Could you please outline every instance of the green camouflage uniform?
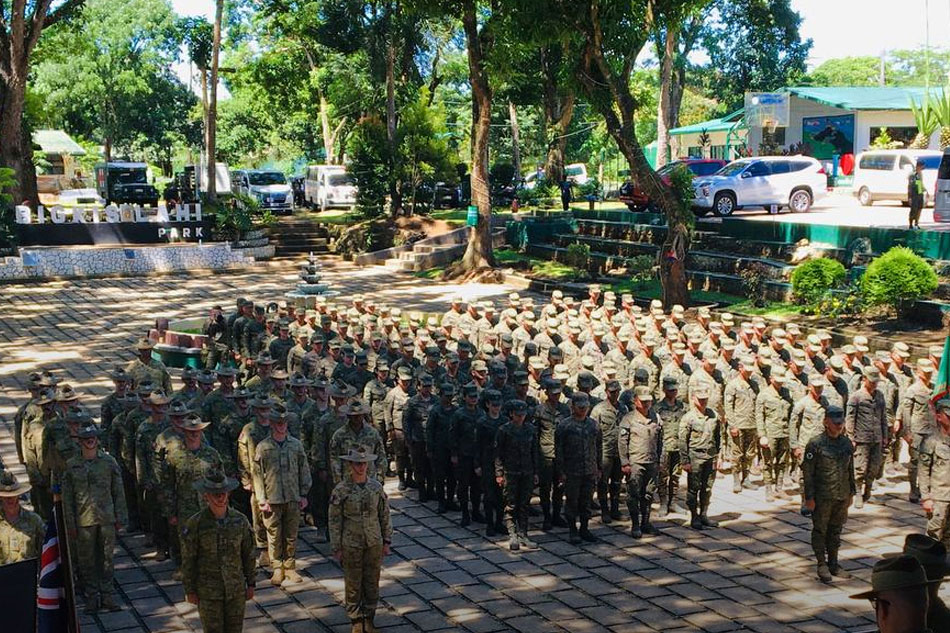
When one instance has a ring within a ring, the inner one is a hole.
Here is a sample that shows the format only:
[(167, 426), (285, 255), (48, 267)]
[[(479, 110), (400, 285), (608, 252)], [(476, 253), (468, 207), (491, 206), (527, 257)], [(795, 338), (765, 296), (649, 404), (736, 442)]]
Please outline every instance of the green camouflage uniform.
[(679, 440), (681, 463), (690, 465), (688, 476), (687, 507), (693, 515), (706, 516), (711, 498), (712, 488), (715, 478), (714, 462), (720, 451), (722, 439), (720, 422), (714, 411), (707, 407), (704, 412), (699, 411), (695, 406), (691, 406), (688, 412), (680, 419)]
[(901, 434), (909, 444), (910, 460), (908, 471), (908, 477), (911, 487), (911, 497), (920, 497), (917, 481), (918, 467), (918, 448), (923, 439), (936, 430), (936, 424), (934, 408), (930, 400), (931, 394), (931, 389), (918, 380), (906, 389), (901, 404), (898, 416), (901, 421)]
[(256, 466), (252, 469), (255, 496), (258, 503), (266, 502), (270, 507), (270, 512), (261, 512), (266, 532), (270, 558), (274, 569), (295, 569), (295, 551), (300, 518), (299, 501), (306, 497), (312, 483), (310, 469), (302, 442), (298, 439), (288, 435), (284, 441), (278, 443), (271, 435), (256, 445), (254, 462)]
[(110, 596), (113, 588), (113, 559), (117, 527), (127, 523), (127, 514), (120, 469), (117, 462), (101, 449), (93, 459), (85, 459), (81, 456), (73, 458), (67, 463), (62, 482), (62, 501), (67, 529), (76, 535), (74, 540), (75, 566), (79, 583), (88, 601)]
[(591, 515), (590, 506), (602, 455), (602, 435), (596, 423), (588, 417), (577, 421), (572, 415), (559, 421), (555, 434), (555, 456), (557, 472), (566, 475), (564, 487), (566, 500), (565, 507), (565, 515), (569, 525), (574, 525), (574, 519), (579, 518), (583, 529)]
[(663, 450), (658, 470), (659, 484), (659, 503), (661, 515), (670, 510), (676, 500), (681, 472), (679, 446), (678, 442), (680, 422), (682, 417), (686, 412), (686, 406), (680, 399), (674, 399), (672, 405), (664, 398), (653, 404), (653, 410), (659, 418), (662, 424)]
[(769, 383), (763, 387), (756, 398), (755, 413), (758, 436), (767, 438), (769, 446), (762, 451), (764, 464), (763, 473), (764, 483), (768, 486), (782, 486), (790, 455), (789, 424), (792, 409), (791, 396), (785, 389), (777, 390)]
[(844, 434), (833, 440), (823, 432), (810, 439), (806, 445), (802, 463), (803, 481), (803, 500), (815, 500), (815, 508), (812, 515), (813, 524), (811, 544), (819, 564), (827, 563), (833, 570), (837, 565), (841, 531), (848, 517), (848, 508), (856, 491), (853, 460), (854, 451), (851, 440)]
[(655, 410), (651, 408), (645, 416), (635, 409), (624, 416), (620, 424), (618, 438), (620, 467), (629, 466), (631, 471), (627, 478), (627, 504), (634, 530), (650, 524), (650, 510), (656, 491), (659, 465), (664, 449), (663, 425)]
[(203, 629), (207, 633), (238, 633), (242, 632), (245, 610), (246, 590), (255, 586), (256, 567), (253, 536), (247, 518), (236, 510), (229, 508), (224, 518), (218, 521), (207, 507), (188, 519), (182, 529), (182, 541), (183, 561), (181, 571), (185, 594), (196, 594), (199, 600), (198, 609)]
[(390, 543), (393, 534), (387, 497), (381, 484), (372, 478), (362, 485), (343, 480), (333, 489), (330, 500), (329, 527), (331, 551), (342, 553), (342, 564), (344, 572), (346, 612), (352, 622), (358, 622), (364, 618), (372, 620), (375, 614), (379, 597), (379, 579), (382, 562), (384, 544)]
[(156, 547), (160, 552), (168, 548), (169, 544), (167, 522), (163, 514), (161, 488), (161, 465), (155, 447), (156, 439), (166, 428), (166, 422), (155, 424), (150, 416), (140, 424), (135, 434), (134, 449), (135, 472), (137, 485), (137, 497), (143, 529), (153, 534)]
[(246, 424), (241, 431), (238, 441), (238, 468), (242, 487), (250, 493), (250, 507), (255, 541), (257, 548), (267, 548), (267, 535), (253, 482), (255, 465), (254, 460), (258, 444), (270, 435), (270, 427), (259, 424), (256, 420)]
[(185, 448), (176, 451), (165, 460), (162, 474), (163, 488), (166, 492), (163, 498), (166, 504), (165, 513), (170, 517), (176, 517), (180, 539), (181, 530), (186, 520), (201, 510), (203, 501), (201, 493), (195, 490), (194, 485), (205, 478), (209, 470), (221, 468), (221, 460), (217, 451), (209, 445), (202, 443), (196, 451)]
[(0, 565), (10, 564), (33, 558), (39, 558), (45, 536), (45, 521), (37, 514), (21, 507), (18, 516), (12, 523), (8, 521), (2, 511), (0, 511)]
[(34, 508), (41, 517), (48, 520), (52, 515), (52, 509), (51, 482), (49, 477), (50, 471), (47, 465), (48, 461), (44, 453), (45, 445), (45, 433), (46, 425), (52, 423), (55, 418), (54, 413), (44, 414), (41, 410), (39, 415), (30, 418), (25, 421), (22, 434), (23, 439), (22, 448), (24, 455), (24, 462), (30, 483), (32, 487), (31, 496)]
[(355, 449), (361, 446), (368, 452), (377, 455), (375, 462), (369, 464), (367, 473), (369, 477), (383, 482), (386, 470), (387, 462), (385, 450), (379, 433), (371, 423), (361, 422), (360, 428), (354, 431), (349, 422), (336, 430), (330, 440), (328, 455), (331, 473), (334, 486), (350, 476), (345, 470), (340, 456), (348, 453), (351, 449)]
[[(757, 453), (758, 435), (756, 426), (755, 409), (758, 388), (755, 383), (737, 376), (726, 385), (723, 401), (724, 419), (732, 440), (733, 478), (740, 484), (746, 480)], [(732, 436), (733, 428), (739, 435)]]
[(144, 381), (151, 381), (156, 385), (160, 385), (167, 395), (173, 393), (171, 377), (164, 363), (156, 359), (152, 358), (148, 364), (143, 363), (139, 358), (135, 358), (126, 365), (125, 369), (132, 381), (133, 388), (137, 386)]
[(946, 545), (950, 545), (950, 436), (939, 430), (923, 439), (918, 449), (920, 466), (918, 477), (922, 500), (933, 500), (933, 509), (928, 519), (927, 534), (933, 538), (941, 541)]
[(499, 428), (495, 441), (495, 461), (492, 470), (495, 477), (504, 477), (505, 520), (509, 534), (525, 536), (528, 528), (528, 509), (534, 485), (534, 477), (537, 472), (538, 446), (533, 426), (524, 422), (519, 425), (509, 421)]
[(315, 475), (313, 498), (314, 506), (311, 510), (315, 524), (320, 527), (326, 526), (328, 518), (329, 497), (334, 485), (330, 470), (331, 464), (329, 452), (330, 446), (330, 440), (335, 432), (347, 424), (347, 416), (342, 414), (331, 406), (318, 420), (314, 427), (309, 458), (312, 470)]

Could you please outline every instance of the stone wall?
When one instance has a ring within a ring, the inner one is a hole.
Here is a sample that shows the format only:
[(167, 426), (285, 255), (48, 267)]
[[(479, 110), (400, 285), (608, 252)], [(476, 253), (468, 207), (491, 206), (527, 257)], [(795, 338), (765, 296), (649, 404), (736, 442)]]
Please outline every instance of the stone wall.
[(245, 266), (254, 263), (254, 257), (247, 254), (257, 249), (232, 249), (229, 243), (151, 245), (59, 247), (21, 247), (19, 257), (0, 257), (0, 280), (47, 279), (77, 277), (133, 276), (145, 274), (197, 270), (214, 270)]

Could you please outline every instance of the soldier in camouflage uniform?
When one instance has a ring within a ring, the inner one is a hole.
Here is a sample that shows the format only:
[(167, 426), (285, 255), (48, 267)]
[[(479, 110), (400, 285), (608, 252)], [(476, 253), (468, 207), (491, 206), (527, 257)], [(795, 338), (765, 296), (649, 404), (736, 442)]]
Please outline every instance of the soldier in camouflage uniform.
[(271, 563), (267, 549), (267, 535), (254, 486), (254, 475), (256, 450), (258, 444), (270, 435), (271, 411), (274, 405), (273, 399), (259, 395), (252, 402), (252, 407), (254, 411), (254, 421), (247, 423), (241, 431), (238, 440), (238, 467), (242, 486), (250, 495), (251, 515), (256, 547), (262, 551), (258, 559), (259, 566), (268, 567)]
[(100, 425), (103, 437), (107, 438), (111, 437), (111, 429), (113, 421), (124, 409), (122, 403), (124, 399), (129, 392), (132, 380), (123, 367), (117, 366), (108, 374), (114, 385), (114, 391), (107, 396), (100, 405)]
[(142, 382), (149, 381), (160, 387), (167, 393), (172, 393), (172, 386), (170, 374), (164, 364), (151, 356), (154, 345), (149, 339), (143, 338), (138, 341), (135, 347), (138, 357), (130, 362), (125, 369), (132, 381), (132, 385), (136, 387)]
[(335, 432), (346, 425), (347, 417), (343, 410), (349, 399), (355, 395), (355, 390), (344, 382), (336, 381), (329, 388), (332, 404), (314, 426), (314, 434), (311, 444), (310, 463), (315, 476), (313, 480), (315, 506), (312, 510), (315, 524), (319, 527), (326, 529), (330, 494), (333, 488), (329, 450), (330, 441)]
[(677, 511), (676, 501), (681, 473), (679, 446), (679, 429), (681, 419), (686, 412), (686, 406), (678, 397), (679, 386), (675, 378), (670, 376), (664, 379), (662, 385), (663, 399), (654, 403), (653, 408), (662, 425), (663, 451), (658, 469), (659, 504), (658, 513), (659, 518), (665, 518), (669, 512)]
[(351, 622), (351, 633), (376, 633), (374, 619), (379, 597), (379, 579), (383, 556), (389, 555), (393, 533), (387, 497), (381, 484), (367, 476), (367, 465), (377, 457), (358, 447), (340, 458), (349, 464), (350, 476), (337, 484), (331, 495), (330, 508), (330, 534), (331, 550), (336, 560), (342, 564), (344, 572), (346, 612)]
[(839, 565), (838, 557), (841, 531), (848, 518), (848, 509), (856, 491), (853, 460), (854, 450), (852, 443), (844, 433), (844, 412), (838, 407), (828, 407), (824, 423), (825, 431), (807, 441), (802, 462), (804, 508), (811, 513), (813, 524), (811, 543), (818, 564), (817, 575), (822, 582), (830, 583), (834, 577), (849, 578), (850, 574)]
[(593, 407), (590, 416), (600, 427), (602, 436), (601, 475), (597, 483), (597, 492), (602, 521), (606, 524), (621, 518), (619, 507), (622, 475), (621, 468), (623, 461), (618, 451), (618, 435), (620, 422), (628, 412), (627, 407), (619, 401), (621, 386), (619, 380), (613, 379), (605, 383), (605, 399)]
[[(168, 527), (162, 513), (161, 500), (161, 467), (155, 448), (156, 439), (165, 430), (167, 422), (163, 412), (155, 408), (155, 402), (167, 403), (167, 399), (160, 391), (149, 395), (148, 406), (154, 411), (139, 424), (134, 433), (134, 457), (138, 504), (141, 510), (140, 518), (143, 530), (150, 534), (156, 550), (156, 560), (163, 561), (167, 558), (169, 547)], [(132, 418), (131, 412), (128, 417)]]
[(239, 512), (229, 507), (229, 492), (240, 486), (238, 481), (228, 478), (222, 470), (213, 470), (201, 481), (195, 483), (195, 491), (202, 496), (205, 507), (186, 521), (182, 529), (182, 580), (187, 602), (197, 605), (203, 630), (207, 633), (242, 633), (246, 602), (254, 597), (256, 570), (254, 540), (247, 518)]
[(434, 377), (428, 373), (422, 373), (418, 379), (418, 392), (410, 398), (403, 412), (403, 419), (402, 423), (405, 439), (409, 447), (413, 471), (419, 494), (419, 501), (424, 503), (435, 496), (431, 465), (428, 459), (426, 447), (426, 431), (429, 413), (436, 400), (432, 395), (434, 381)]
[[(876, 367), (866, 366), (859, 388), (852, 393), (847, 403), (846, 412), (846, 433), (853, 443), (855, 448), (854, 459), (856, 485), (858, 492), (855, 502), (855, 509), (861, 509), (865, 501), (870, 499), (873, 482), (881, 471), (884, 448), (887, 442), (889, 430), (884, 397), (881, 391), (877, 389), (879, 374)], [(929, 360), (922, 360), (926, 368), (932, 371)]]
[(367, 417), (370, 413), (370, 409), (360, 399), (355, 399), (340, 409), (340, 413), (346, 416), (347, 423), (335, 431), (330, 440), (328, 452), (331, 472), (334, 486), (339, 483), (346, 474), (339, 456), (347, 454), (350, 450), (359, 446), (365, 447), (367, 451), (376, 455), (376, 461), (369, 465), (368, 476), (382, 483), (384, 482), (387, 463), (386, 456), (381, 436), (373, 424), (367, 421)]
[(637, 540), (644, 534), (656, 534), (657, 532), (650, 521), (651, 508), (656, 490), (659, 464), (664, 452), (663, 425), (653, 407), (653, 395), (648, 386), (640, 386), (635, 389), (634, 409), (625, 415), (620, 424), (618, 440), (619, 444), (619, 458), (622, 470), (627, 479), (628, 507), (631, 518), (631, 536)]
[[(22, 439), (24, 423), (28, 418), (41, 416), (41, 409), (36, 403), (39, 398), (41, 392), (45, 389), (43, 375), (38, 372), (31, 372), (28, 378), (28, 390), (30, 394), (29, 400), (18, 408), (14, 416), (14, 437), (17, 456), (20, 462), (24, 462), (24, 455), (22, 447)], [(114, 394), (111, 394), (107, 399), (112, 398)]]
[(507, 421), (501, 414), (502, 404), (502, 394), (494, 389), (486, 389), (483, 393), (486, 410), (481, 412), (477, 422), (476, 438), (478, 451), (476, 466), (476, 475), (480, 478), (486, 526), (486, 536), (490, 537), (506, 532), (502, 523), (503, 506), (502, 489), (497, 483), (495, 471), (495, 441), (498, 431)]
[(63, 475), (62, 494), (65, 523), (75, 548), (76, 571), (80, 587), (84, 594), (87, 613), (95, 613), (100, 607), (112, 611), (120, 609), (112, 597), (113, 559), (117, 531), (128, 521), (120, 471), (117, 461), (99, 448), (99, 429), (93, 424), (80, 429), (78, 435), (82, 453), (70, 460)]
[(20, 506), (20, 497), (30, 491), (29, 484), (20, 484), (11, 472), (5, 470), (0, 473), (0, 566), (39, 557), (45, 537), (45, 523), (39, 515)]
[[(592, 493), (600, 474), (600, 459), (602, 455), (602, 436), (599, 428), (588, 415), (590, 401), (587, 393), (575, 392), (571, 398), (571, 415), (559, 421), (555, 434), (555, 453), (556, 467), (564, 487), (566, 500), (565, 513), (569, 531), (569, 539), (572, 544), (577, 544), (581, 540), (592, 542), (597, 540), (589, 530), (588, 524), (591, 512)], [(578, 518), (580, 522), (580, 530), (577, 524)]]
[(301, 510), (307, 507), (307, 493), (312, 483), (310, 467), (301, 440), (288, 435), (288, 417), (293, 414), (271, 411), (270, 436), (260, 441), (256, 447), (252, 474), (256, 499), (260, 509), (266, 530), (269, 553), (273, 570), (271, 582), (274, 586), (280, 586), (286, 579), (290, 584), (299, 583), (302, 579), (296, 571), (295, 558), (296, 544)]
[(791, 395), (784, 389), (785, 371), (779, 367), (773, 367), (769, 373), (768, 383), (760, 389), (755, 402), (755, 416), (758, 440), (762, 453), (766, 501), (773, 501), (776, 495), (784, 497), (784, 478), (790, 457), (789, 424), (792, 408)]
[(253, 367), (255, 374), (245, 381), (243, 386), (253, 392), (268, 395), (272, 393), (274, 389), (272, 375), (274, 367), (274, 361), (268, 352), (262, 352), (255, 357), (249, 357), (245, 366), (246, 370)]
[(931, 383), (932, 371), (922, 371), (918, 368), (917, 379), (905, 390), (898, 415), (901, 435), (909, 445), (910, 461), (908, 472), (908, 477), (910, 484), (910, 502), (918, 503), (921, 497), (917, 481), (918, 461), (918, 448), (923, 439), (935, 431), (936, 425), (933, 406), (930, 399), (933, 389)]
[(497, 485), (503, 488), (505, 504), (505, 516), (509, 538), (509, 550), (519, 550), (521, 546), (531, 549), (537, 548), (537, 544), (530, 540), (527, 535), (529, 506), (533, 488), (538, 483), (537, 470), (538, 447), (533, 426), (526, 423), (527, 406), (524, 401), (516, 400), (509, 403), (508, 410), (509, 420), (499, 428), (495, 441), (495, 456), (494, 473)]
[(708, 518), (708, 509), (717, 468), (717, 462), (722, 440), (720, 422), (714, 411), (707, 407), (710, 391), (703, 385), (698, 385), (691, 395), (692, 404), (689, 411), (680, 419), (679, 440), (682, 468), (687, 474), (687, 503), (691, 516), (690, 526), (694, 529), (700, 530), (710, 527), (717, 527), (718, 523)]
[(408, 446), (406, 442), (403, 426), (403, 415), (411, 396), (411, 385), (414, 377), (412, 367), (405, 364), (397, 368), (397, 384), (388, 393), (384, 401), (383, 406), (385, 429), (396, 463), (396, 472), (399, 481), (398, 489), (403, 492), (412, 482), (412, 474)]
[(186, 520), (201, 509), (201, 500), (194, 487), (212, 469), (220, 470), (222, 466), (221, 459), (217, 451), (203, 440), (203, 431), (209, 425), (196, 415), (190, 414), (182, 421), (181, 428), (183, 435), (182, 446), (169, 453), (161, 463), (162, 470), (161, 477), (163, 494), (161, 496), (171, 533), (175, 535), (176, 549), (176, 564), (181, 565), (180, 542), (181, 530)]
[(733, 442), (733, 493), (739, 493), (744, 485), (751, 487), (749, 473), (755, 459), (758, 440), (755, 412), (756, 399), (759, 391), (758, 386), (751, 378), (754, 367), (752, 361), (741, 362), (738, 375), (726, 384), (723, 401), (725, 418), (724, 419)]
[[(462, 514), (461, 525), (468, 526), (473, 518), (479, 522), (484, 522), (479, 508), (480, 502), (480, 482), (475, 472), (478, 454), (477, 433), (480, 411), (478, 407), (478, 389), (474, 383), (469, 383), (463, 387), (463, 406), (454, 411), (451, 421), (451, 442), (450, 446), (451, 462), (456, 469), (457, 495)], [(471, 500), (471, 514), (468, 506)]]
[(543, 382), (544, 392), (542, 404), (537, 408), (535, 416), (539, 446), (539, 492), (543, 518), (542, 531), (548, 532), (552, 527), (568, 527), (561, 514), (563, 496), (563, 489), (560, 478), (560, 474), (556, 469), (555, 435), (558, 423), (571, 413), (566, 403), (561, 402), (562, 384), (553, 378), (545, 378)]
[(452, 430), (452, 418), (457, 408), (454, 402), (458, 389), (454, 383), (448, 382), (439, 387), (439, 402), (430, 407), (426, 429), (426, 447), (428, 459), (432, 467), (435, 495), (438, 503), (437, 513), (441, 514), (448, 510), (457, 511), (460, 507), (454, 502), (456, 486), (455, 472), (451, 460)]
[(46, 466), (46, 460), (44, 454), (44, 439), (46, 426), (55, 420), (54, 403), (55, 394), (52, 389), (43, 390), (35, 402), (39, 410), (36, 414), (25, 421), (22, 433), (23, 438), (22, 447), (26, 469), (32, 489), (31, 498), (35, 510), (45, 519), (49, 519), (52, 515), (51, 483)]
[[(827, 400), (822, 394), (825, 383), (824, 377), (816, 375), (809, 380), (809, 386), (804, 396), (796, 397), (795, 392), (801, 388), (801, 382), (788, 370), (785, 374), (785, 387), (793, 397), (793, 405), (789, 428), (789, 440), (791, 449), (796, 462), (800, 466), (804, 456), (804, 447), (811, 438), (821, 433), (823, 424), (829, 404)], [(800, 472), (799, 480), (800, 492), (804, 493), (803, 482)]]
[(936, 402), (935, 409), (936, 431), (926, 437), (920, 442), (918, 450), (919, 464), (918, 478), (922, 501), (922, 505), (928, 516), (927, 535), (946, 545), (950, 544), (950, 399), (944, 398)]

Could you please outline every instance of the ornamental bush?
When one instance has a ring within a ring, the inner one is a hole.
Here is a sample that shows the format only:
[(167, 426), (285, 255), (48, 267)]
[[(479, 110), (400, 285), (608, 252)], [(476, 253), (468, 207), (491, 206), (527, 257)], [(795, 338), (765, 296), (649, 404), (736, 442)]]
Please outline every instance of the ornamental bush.
[(836, 260), (827, 258), (820, 258), (807, 261), (796, 267), (791, 276), (793, 294), (800, 303), (807, 305), (816, 305), (831, 290), (839, 286), (846, 279), (846, 271), (843, 265)]
[(938, 278), (932, 266), (925, 260), (907, 247), (896, 246), (872, 261), (862, 279), (862, 292), (868, 305), (883, 305), (894, 309), (902, 317), (916, 300), (930, 296), (938, 288)]

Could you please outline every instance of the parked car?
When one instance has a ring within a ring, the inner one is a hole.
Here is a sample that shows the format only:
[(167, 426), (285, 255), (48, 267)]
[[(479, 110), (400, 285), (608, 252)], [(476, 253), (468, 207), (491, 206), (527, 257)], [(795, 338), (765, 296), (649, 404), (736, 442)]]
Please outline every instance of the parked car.
[(304, 195), (305, 203), (312, 208), (322, 210), (333, 207), (349, 208), (356, 204), (356, 186), (343, 165), (313, 165), (308, 167), (304, 187)]
[(157, 206), (159, 195), (157, 189), (148, 182), (147, 167), (146, 163), (118, 162), (96, 164), (94, 170), (98, 195), (105, 200), (107, 204), (118, 204), (127, 203), (153, 207)]
[(925, 187), (925, 207), (933, 202), (932, 193), (935, 189), (938, 169), (942, 155), (939, 150), (870, 150), (858, 155), (854, 169), (852, 191), (862, 205), (869, 206), (879, 200), (899, 200), (905, 205), (909, 204), (907, 194), (909, 174), (914, 171), (917, 160), (924, 161), (923, 179)]
[(815, 158), (798, 155), (756, 157), (737, 160), (724, 167), (714, 175), (694, 180), (694, 210), (701, 215), (713, 210), (719, 216), (727, 217), (737, 209), (751, 206), (780, 208), (786, 205), (792, 212), (807, 212), (813, 203), (827, 195), (828, 185), (826, 171)]
[[(680, 165), (684, 165), (693, 173), (694, 178), (713, 175), (729, 162), (721, 159), (700, 159), (690, 158), (671, 161), (658, 170), (657, 174), (665, 184), (670, 185), (670, 173)], [(618, 201), (625, 203), (630, 211), (642, 211), (648, 208), (651, 202), (645, 191), (637, 184), (631, 181), (627, 181), (620, 187)]]
[[(585, 164), (581, 163), (565, 164), (565, 176), (573, 185), (578, 186), (586, 184), (589, 178)], [(535, 187), (539, 178), (543, 178), (544, 172), (539, 170), (528, 174), (524, 178), (523, 188), (531, 189)]]
[(461, 207), (461, 194), (459, 186), (440, 181), (438, 182), (425, 181), (419, 185), (416, 191), (416, 199), (418, 203), (426, 205), (433, 209), (453, 209)]
[(946, 148), (943, 152), (936, 176), (934, 198), (934, 209), (933, 214), (935, 222), (950, 222), (950, 148)]
[(272, 211), (278, 214), (293, 214), (293, 192), (283, 173), (275, 170), (236, 170), (231, 173), (231, 179), (236, 192), (256, 198), (262, 209)]

